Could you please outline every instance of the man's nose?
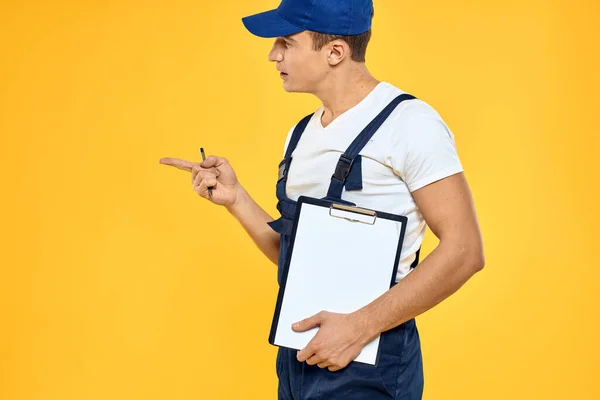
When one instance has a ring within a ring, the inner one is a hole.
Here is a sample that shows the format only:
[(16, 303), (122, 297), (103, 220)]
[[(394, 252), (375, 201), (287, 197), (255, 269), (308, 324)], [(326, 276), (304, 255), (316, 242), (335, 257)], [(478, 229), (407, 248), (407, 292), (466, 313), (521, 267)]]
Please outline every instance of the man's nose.
[(283, 61), (283, 54), (281, 50), (281, 47), (278, 41), (275, 41), (270, 52), (268, 56), (269, 61), (274, 62), (279, 62)]

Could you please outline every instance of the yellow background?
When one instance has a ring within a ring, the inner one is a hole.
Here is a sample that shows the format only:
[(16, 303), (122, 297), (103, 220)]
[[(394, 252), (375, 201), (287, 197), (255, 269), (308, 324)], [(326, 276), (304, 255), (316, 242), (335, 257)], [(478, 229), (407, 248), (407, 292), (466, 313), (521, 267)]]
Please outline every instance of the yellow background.
[[(1, 400), (190, 399), (276, 399), (275, 350), (267, 341), (276, 294), (276, 268), (254, 246), (240, 226), (227, 212), (194, 194), (187, 173), (158, 164), (160, 157), (171, 156), (198, 160), (200, 145), (209, 153), (229, 158), (244, 186), (265, 209), (275, 216), (275, 181), (286, 134), (291, 125), (320, 105), (315, 97), (285, 93), (274, 66), (266, 60), (272, 41), (249, 35), (239, 18), (278, 6), (274, 0), (230, 1), (100, 1), (56, 2), (4, 0), (0, 6), (1, 261), (0, 274), (0, 394)], [(376, 0), (373, 36), (366, 61), (373, 74), (432, 104), (451, 127), (474, 195), (485, 242), (487, 266), (451, 298), (418, 318), (425, 363), (425, 399), (600, 399), (598, 327), (599, 285), (598, 230), (598, 120), (600, 5), (597, 0), (545, 1), (414, 1)], [(437, 239), (428, 231), (424, 253), (432, 251)]]

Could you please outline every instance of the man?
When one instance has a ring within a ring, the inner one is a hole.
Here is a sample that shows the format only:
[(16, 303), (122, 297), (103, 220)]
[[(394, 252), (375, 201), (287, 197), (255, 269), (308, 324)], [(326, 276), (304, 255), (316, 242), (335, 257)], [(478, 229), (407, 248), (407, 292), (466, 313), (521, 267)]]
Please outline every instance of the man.
[[(160, 162), (190, 171), (194, 190), (204, 198), (227, 209), (241, 224), (262, 252), (279, 267), (279, 281), (288, 247), (295, 202), (300, 195), (350, 202), (358, 206), (408, 216), (408, 224), (395, 284), (389, 291), (365, 307), (350, 314), (323, 312), (294, 324), (295, 331), (305, 331), (318, 326), (320, 330), (302, 351), (279, 348), (276, 366), (279, 382), (279, 399), (421, 399), (423, 390), (423, 370), (419, 336), (414, 318), (448, 297), (484, 266), (483, 244), (472, 199), (454, 143), (454, 136), (436, 111), (426, 103), (371, 75), (365, 66), (365, 52), (369, 41), (373, 9), (371, 0), (283, 0), (277, 9), (243, 18), (245, 27), (256, 36), (276, 38), (268, 59), (276, 64), (286, 91), (310, 93), (321, 99), (322, 106), (295, 125), (288, 133), (277, 188), (281, 218), (275, 220), (259, 206), (237, 180), (233, 169), (226, 159), (212, 156), (201, 163), (169, 158)], [(377, 367), (351, 361), (380, 333), (381, 354)], [(439, 245), (419, 263), (419, 249), (427, 225), (439, 239)], [(360, 146), (350, 144), (358, 137), (363, 140)]]

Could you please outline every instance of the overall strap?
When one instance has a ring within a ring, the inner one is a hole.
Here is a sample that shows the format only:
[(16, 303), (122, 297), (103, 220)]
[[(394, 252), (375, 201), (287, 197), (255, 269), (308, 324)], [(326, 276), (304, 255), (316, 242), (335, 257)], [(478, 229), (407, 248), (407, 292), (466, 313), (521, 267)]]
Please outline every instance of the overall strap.
[(314, 113), (311, 113), (303, 118), (295, 127), (290, 140), (287, 147), (285, 155), (286, 159), (290, 157), (292, 153), (295, 149), (299, 141), (302, 134), (311, 118)]
[(410, 269), (414, 269), (419, 263), (420, 253), (421, 247), (418, 247), (420, 248), (416, 251), (416, 255), (414, 261), (411, 263), (410, 268)]
[(291, 155), (299, 142), (300, 138), (313, 114), (309, 114), (302, 119), (295, 127), (290, 139), (283, 159), (279, 165), (279, 174), (276, 186), (276, 193), (278, 200), (277, 207), (282, 217), (267, 223), (272, 229), (281, 234), (291, 234), (291, 223), (295, 210), (296, 202), (288, 198), (286, 194), (286, 185), (289, 168), (292, 160)]
[[(278, 192), (285, 192), (285, 183), (287, 179), (289, 169), (292, 159), (291, 155), (297, 146), (302, 135), (307, 125), (311, 118), (314, 113), (311, 113), (303, 118), (300, 122), (298, 122), (293, 131), (286, 150), (285, 152), (284, 159), (280, 162), (279, 166), (278, 181), (278, 187), (281, 186), (278, 190)], [(277, 197), (280, 197), (279, 193)]]
[[(331, 179), (331, 181), (326, 198), (335, 199), (341, 199), (342, 192), (352, 166), (359, 153), (366, 145), (375, 133), (399, 104), (406, 100), (416, 99), (411, 95), (406, 93), (398, 96), (387, 105), (363, 130), (350, 145), (343, 155), (341, 155)], [(362, 185), (362, 177), (361, 179), (361, 187)]]

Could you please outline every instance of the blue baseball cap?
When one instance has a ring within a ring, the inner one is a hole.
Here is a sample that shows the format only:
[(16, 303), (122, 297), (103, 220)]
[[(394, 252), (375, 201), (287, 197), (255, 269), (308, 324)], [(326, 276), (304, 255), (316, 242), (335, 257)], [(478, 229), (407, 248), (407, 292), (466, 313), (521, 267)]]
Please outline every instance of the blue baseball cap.
[(242, 18), (242, 22), (249, 31), (256, 36), (268, 38), (286, 36), (308, 30), (325, 34), (342, 35), (355, 35), (363, 33), (370, 29), (373, 11), (373, 0), (282, 0), (277, 9), (256, 14)]

